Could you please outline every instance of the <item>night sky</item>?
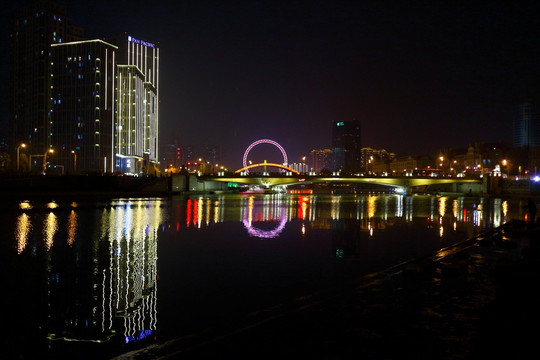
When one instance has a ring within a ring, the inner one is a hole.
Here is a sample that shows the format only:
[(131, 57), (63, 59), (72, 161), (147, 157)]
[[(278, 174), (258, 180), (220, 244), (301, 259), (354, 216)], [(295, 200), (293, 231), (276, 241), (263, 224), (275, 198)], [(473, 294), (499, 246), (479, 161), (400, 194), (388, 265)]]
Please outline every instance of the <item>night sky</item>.
[[(511, 141), (511, 123), (516, 115), (519, 102), (525, 97), (538, 95), (540, 84), (540, 1), (476, 2), (462, 1), (296, 1), (175, 1), (173, 5), (158, 1), (100, 1), (69, 3), (68, 16), (72, 22), (84, 28), (88, 37), (97, 38), (124, 32), (161, 45), (160, 132), (162, 144), (177, 141), (182, 145), (221, 145), (225, 154), (226, 164), (232, 168), (240, 167), (244, 151), (251, 142), (263, 138), (273, 139), (284, 146), (291, 162), (298, 161), (312, 149), (330, 147), (332, 121), (358, 119), (362, 124), (362, 146), (383, 148), (401, 155), (432, 153), (446, 147), (463, 147), (474, 141)], [(280, 161), (280, 152), (269, 145), (261, 145), (252, 157), (272, 161)], [(2, 48), (7, 45), (8, 30), (6, 24), (9, 10), (2, 13)], [(2, 51), (3, 68), (7, 63), (7, 51)]]

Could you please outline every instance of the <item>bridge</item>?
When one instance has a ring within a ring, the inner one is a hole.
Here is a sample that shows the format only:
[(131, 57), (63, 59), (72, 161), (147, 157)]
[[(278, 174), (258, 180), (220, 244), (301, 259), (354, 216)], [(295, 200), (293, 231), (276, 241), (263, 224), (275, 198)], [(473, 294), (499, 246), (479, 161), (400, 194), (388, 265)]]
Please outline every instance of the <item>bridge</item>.
[(438, 177), (433, 177), (425, 176), (421, 177), (401, 176), (335, 176), (307, 175), (291, 173), (289, 175), (271, 174), (267, 176), (263, 176), (259, 174), (254, 174), (244, 175), (240, 174), (219, 176), (209, 175), (200, 175), (200, 180), (263, 186), (265, 188), (271, 188), (275, 186), (284, 186), (301, 184), (331, 182), (350, 183), (361, 183), (383, 185), (396, 188), (401, 188), (405, 192), (409, 192), (414, 187), (453, 183), (460, 184), (482, 184), (482, 179), (478, 178)]
[[(211, 186), (203, 186), (203, 188), (212, 188), (211, 183), (231, 183), (249, 185), (257, 185), (268, 189), (277, 186), (284, 186), (300, 184), (319, 183), (361, 183), (382, 185), (401, 189), (403, 193), (408, 193), (412, 192), (412, 188), (417, 187), (441, 184), (482, 184), (483, 180), (479, 178), (464, 178), (439, 176), (435, 177), (427, 176), (420, 176), (416, 177), (408, 176), (330, 176), (301, 174), (296, 170), (287, 166), (288, 160), (286, 153), (282, 146), (273, 140), (267, 139), (262, 139), (252, 143), (246, 150), (243, 157), (243, 167), (235, 171), (234, 174), (226, 174), (222, 172), (215, 175), (199, 175), (196, 182), (203, 183), (207, 183)], [(260, 144), (269, 144), (278, 148), (281, 152), (283, 156), (283, 164), (269, 163), (265, 160), (262, 163), (248, 164), (248, 155), (252, 148)], [(257, 167), (265, 168), (263, 172), (258, 174), (249, 172), (250, 170)], [(280, 169), (281, 173), (267, 173), (267, 167), (271, 167)], [(195, 186), (189, 185), (190, 189), (195, 189)]]

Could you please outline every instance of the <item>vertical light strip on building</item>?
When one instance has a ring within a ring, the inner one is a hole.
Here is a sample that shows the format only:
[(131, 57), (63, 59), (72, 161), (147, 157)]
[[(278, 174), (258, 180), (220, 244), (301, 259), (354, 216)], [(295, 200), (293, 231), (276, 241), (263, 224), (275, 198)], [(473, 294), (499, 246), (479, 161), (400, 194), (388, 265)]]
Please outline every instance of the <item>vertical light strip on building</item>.
[(108, 102), (108, 79), (107, 74), (108, 76), (108, 50), (106, 47), (105, 52), (105, 95), (105, 101), (104, 110), (106, 111), (108, 108), (107, 104)]
[(158, 152), (158, 148), (157, 144), (159, 143), (159, 93), (159, 47), (157, 50), (157, 58), (156, 75), (156, 87), (155, 85), (156, 91), (156, 114), (155, 118), (156, 124), (156, 137), (154, 145), (154, 156), (157, 162), (159, 161)]
[(117, 122), (116, 129), (118, 140), (118, 147), (117, 152), (118, 154), (122, 154), (121, 149), (121, 126), (123, 114), (122, 107), (122, 73), (123, 72), (119, 71), (118, 92), (118, 99)]
[(132, 154), (131, 147), (131, 121), (132, 117), (131, 113), (132, 107), (132, 101), (131, 97), (132, 91), (132, 79), (131, 68), (128, 68), (128, 79), (129, 77), (128, 86), (128, 105), (129, 103), (128, 110), (128, 121), (127, 144), (127, 148), (126, 155), (130, 155)]
[(115, 130), (114, 132), (116, 119), (115, 110), (115, 103), (114, 99), (115, 89), (115, 70), (116, 66), (115, 57), (115, 53), (113, 50), (112, 59), (112, 64), (111, 68), (112, 72), (113, 87), (111, 93), (112, 93), (111, 104), (111, 113), (112, 119), (111, 123), (112, 128), (111, 135), (111, 172), (114, 172), (115, 168), (115, 147), (114, 149), (115, 142), (114, 138)]

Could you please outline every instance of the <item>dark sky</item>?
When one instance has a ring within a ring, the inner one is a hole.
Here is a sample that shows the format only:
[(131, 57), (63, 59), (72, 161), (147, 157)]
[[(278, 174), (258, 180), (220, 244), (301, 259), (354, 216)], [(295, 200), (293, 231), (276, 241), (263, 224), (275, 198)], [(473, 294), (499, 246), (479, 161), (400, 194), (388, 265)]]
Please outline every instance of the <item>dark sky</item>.
[[(400, 155), (435, 152), (444, 147), (460, 147), (474, 141), (511, 141), (511, 122), (517, 113), (517, 105), (525, 96), (537, 96), (540, 85), (540, 1), (483, 2), (461, 1), (175, 1), (170, 6), (164, 1), (78, 1), (68, 5), (68, 15), (74, 23), (84, 27), (88, 36), (99, 38), (125, 31), (148, 41), (161, 42), (161, 142), (219, 145), (223, 147), (229, 167), (240, 167), (243, 152), (251, 142), (263, 138), (273, 139), (284, 146), (291, 162), (297, 161), (312, 149), (330, 147), (331, 121), (355, 119), (362, 121), (362, 146), (387, 149)], [(260, 145), (252, 156), (278, 162), (281, 153), (269, 145)]]

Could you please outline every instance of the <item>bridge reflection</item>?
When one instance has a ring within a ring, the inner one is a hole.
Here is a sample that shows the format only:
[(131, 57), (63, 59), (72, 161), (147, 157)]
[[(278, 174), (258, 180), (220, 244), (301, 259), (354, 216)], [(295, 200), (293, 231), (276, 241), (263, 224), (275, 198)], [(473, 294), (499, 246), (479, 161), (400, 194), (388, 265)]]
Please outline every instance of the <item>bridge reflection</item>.
[[(228, 203), (235, 201), (238, 196), (228, 195), (203, 195), (187, 200), (185, 219), (186, 227), (204, 227), (223, 222), (241, 221), (250, 236), (261, 238), (270, 238), (277, 237), (290, 221), (302, 221), (309, 227), (319, 229), (331, 229), (333, 221), (350, 219), (359, 221), (359, 227), (373, 235), (374, 231), (396, 223), (405, 223), (422, 220), (440, 228), (440, 235), (443, 236), (443, 226), (456, 229), (459, 223), (468, 224), (475, 227), (483, 226), (487, 223), (498, 226), (507, 221), (508, 203), (497, 198), (493, 199), (480, 197), (474, 200), (468, 197), (382, 195), (384, 196), (360, 195), (303, 195), (267, 194), (265, 195), (238, 195), (241, 206), (227, 207)], [(180, 232), (180, 223), (177, 219), (176, 229)], [(182, 214), (176, 214), (174, 218), (178, 219)], [(257, 230), (263, 228), (267, 230)]]

